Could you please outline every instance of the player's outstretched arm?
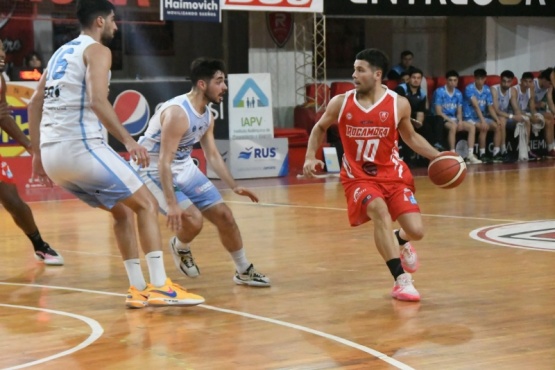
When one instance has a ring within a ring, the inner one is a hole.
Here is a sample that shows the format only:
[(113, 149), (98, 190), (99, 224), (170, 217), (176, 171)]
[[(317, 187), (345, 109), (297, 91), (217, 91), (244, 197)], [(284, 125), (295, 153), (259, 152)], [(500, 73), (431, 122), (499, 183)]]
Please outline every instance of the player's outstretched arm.
[(326, 108), (324, 113), (312, 130), (309, 139), (303, 167), (303, 172), (305, 177), (313, 177), (317, 166), (324, 167), (324, 163), (316, 158), (316, 152), (322, 143), (328, 128), (333, 124), (337, 123), (339, 118), (339, 114), (345, 98), (343, 93), (332, 98)]
[(90, 106), (96, 115), (109, 132), (119, 141), (124, 144), (132, 159), (140, 165), (147, 168), (149, 164), (149, 156), (147, 150), (136, 142), (123, 126), (120, 122), (111, 104), (108, 99), (108, 84), (112, 58), (110, 49), (100, 44), (92, 44), (84, 51), (84, 60), (87, 67), (85, 79), (87, 92), (90, 100)]
[(160, 118), (161, 124), (161, 131), (160, 152), (158, 164), (159, 175), (164, 196), (168, 206), (166, 223), (168, 227), (175, 232), (183, 227), (181, 218), (182, 211), (178, 204), (174, 190), (171, 164), (177, 152), (180, 140), (188, 129), (189, 125), (188, 117), (183, 110), (177, 106), (170, 106), (161, 112)]
[(37, 177), (40, 182), (48, 186), (53, 186), (51, 179), (47, 175), (43, 167), (42, 163), (40, 147), (40, 123), (42, 119), (42, 112), (44, 101), (44, 94), (46, 81), (47, 71), (45, 70), (34, 92), (28, 105), (28, 110), (29, 130), (33, 155), (32, 163), (33, 171), (33, 177)]
[(417, 153), (431, 160), (437, 156), (440, 153), (432, 146), (419, 134), (415, 131), (410, 119), (411, 112), (410, 109), (410, 105), (407, 99), (399, 96), (398, 99), (398, 106), (399, 120), (398, 130), (404, 142)]
[(235, 180), (231, 174), (218, 150), (216, 145), (213, 131), (214, 125), (214, 119), (212, 116), (210, 126), (200, 141), (206, 159), (214, 171), (227, 186), (233, 190), (236, 194), (249, 197), (250, 200), (257, 203), (259, 200), (256, 194), (250, 190), (246, 188), (238, 186)]

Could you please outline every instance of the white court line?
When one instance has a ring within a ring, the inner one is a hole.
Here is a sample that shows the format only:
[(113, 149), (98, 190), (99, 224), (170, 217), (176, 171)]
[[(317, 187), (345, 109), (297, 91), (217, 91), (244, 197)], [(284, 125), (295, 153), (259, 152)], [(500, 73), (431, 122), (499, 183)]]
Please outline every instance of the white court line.
[[(413, 370), (415, 369), (382, 353), (370, 348), (340, 337), (303, 326), (265, 317), (237, 311), (201, 304), (197, 307), (245, 317), (257, 320), (263, 321), (297, 330), (303, 331), (315, 335), (331, 340), (371, 355), (401, 370)], [(66, 287), (33, 284), (11, 283), (0, 282), (0, 285), (27, 286), (31, 287), (56, 289), (107, 295), (116, 296), (126, 296), (125, 294)], [(69, 354), (72, 352), (64, 351), (57, 355), (51, 356), (41, 360), (42, 362)], [(43, 309), (44, 311), (56, 313), (79, 318), (83, 316), (64, 313), (59, 311), (55, 311)], [(15, 369), (28, 366), (38, 363), (34, 362), (11, 368), (9, 369)], [(80, 345), (69, 351), (73, 352), (84, 347), (80, 347), (84, 342)], [(86, 344), (88, 345), (98, 338), (98, 337)], [(100, 325), (91, 319), (87, 319), (95, 322), (102, 329)], [(27, 308), (30, 309), (41, 310), (34, 308)]]
[[(345, 208), (335, 207), (317, 206), (303, 205), (299, 205), (280, 203), (254, 203), (246, 201), (230, 201), (226, 200), (225, 203), (241, 204), (245, 205), (256, 205), (270, 207), (298, 208), (321, 210), (341, 211), (345, 212), (348, 210)], [(459, 216), (436, 214), (426, 214), (422, 213), (421, 215), (427, 217), (449, 218), (456, 219), (483, 220), (489, 221), (514, 222), (526, 222), (521, 220), (507, 219), (486, 218), (482, 217), (464, 216)]]
[[(88, 324), (92, 331), (88, 338), (75, 347), (41, 359), (19, 365), (13, 367), (5, 368), (8, 370), (19, 369), (41, 364), (73, 353), (82, 349), (88, 346), (98, 339), (102, 335), (104, 331), (101, 325), (96, 321), (87, 317), (66, 312), (42, 308), (38, 308), (26, 306), (4, 304), (0, 304), (0, 306), (12, 308), (32, 310), (45, 312), (71, 317), (83, 321)], [(26, 284), (11, 284), (1, 283), (7, 285), (28, 285)]]

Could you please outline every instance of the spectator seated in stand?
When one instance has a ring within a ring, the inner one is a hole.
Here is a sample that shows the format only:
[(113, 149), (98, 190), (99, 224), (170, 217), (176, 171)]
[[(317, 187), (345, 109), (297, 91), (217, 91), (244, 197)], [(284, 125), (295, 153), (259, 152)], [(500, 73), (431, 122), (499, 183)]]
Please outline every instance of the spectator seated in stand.
[(476, 69), (474, 72), (474, 82), (470, 83), (465, 88), (463, 106), (463, 120), (468, 122), (474, 124), (479, 131), (479, 159), (485, 163), (492, 163), (493, 159), (486, 153), (486, 141), (488, 131), (494, 131), (494, 147), (493, 156), (495, 157), (500, 151), (500, 135), (501, 127), (499, 123), (499, 119), (495, 111), (493, 104), (493, 99), (490, 88), (485, 83), (487, 72), (483, 69)]
[[(444, 151), (445, 149), (442, 143), (444, 135), (443, 132), (443, 118), (429, 114), (427, 92), (421, 85), (423, 73), (420, 69), (414, 68), (409, 69), (410, 78), (408, 83), (399, 84), (395, 89), (398, 94), (407, 98), (411, 107), (411, 120), (417, 132), (419, 133), (439, 151)], [(426, 165), (423, 163), (417, 163), (415, 153), (406, 145), (400, 139), (400, 153), (404, 161), (411, 166), (420, 165)]]
[(514, 114), (512, 114), (513, 108), (511, 107), (512, 95), (515, 91), (511, 88), (515, 76), (513, 72), (509, 70), (505, 70), (501, 74), (499, 83), (491, 86), (491, 90), (494, 108), (499, 119), (500, 131), (500, 153), (493, 157), (494, 162), (512, 162), (513, 160), (509, 157), (506, 146), (506, 127), (509, 122), (513, 123)]
[(552, 68), (548, 68), (540, 72), (538, 78), (534, 79), (534, 86), (533, 86), (535, 98), (533, 102), (535, 106), (536, 111), (543, 116), (545, 123), (544, 133), (547, 146), (547, 157), (551, 158), (555, 158), (554, 126), (554, 112), (549, 108), (550, 104), (549, 99), (553, 100), (553, 94), (552, 96), (553, 86), (550, 79), (553, 70)]
[(456, 71), (452, 70), (446, 73), (446, 84), (440, 87), (434, 92), (433, 103), (433, 111), (437, 117), (443, 119), (444, 126), (448, 131), (448, 143), (450, 151), (455, 151), (456, 139), (456, 133), (460, 131), (468, 131), (468, 136), (467, 140), (468, 144), (468, 152), (462, 155), (467, 163), (472, 164), (476, 164), (483, 163), (473, 155), (475, 136), (475, 127), (472, 123), (467, 122), (462, 119), (462, 111), (463, 97), (461, 91), (456, 87), (458, 83), (459, 75)]
[(11, 74), (11, 80), (18, 81), (22, 80), (25, 81), (29, 80), (33, 81), (38, 81), (43, 71), (43, 63), (40, 55), (34, 51), (25, 56), (23, 65), (20, 67), (13, 67)]

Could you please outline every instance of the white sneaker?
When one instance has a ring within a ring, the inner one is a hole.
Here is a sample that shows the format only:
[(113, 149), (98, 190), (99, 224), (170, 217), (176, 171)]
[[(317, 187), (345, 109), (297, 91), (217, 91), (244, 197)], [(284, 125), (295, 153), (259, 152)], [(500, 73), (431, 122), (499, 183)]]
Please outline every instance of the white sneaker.
[(418, 256), (414, 248), (409, 241), (400, 247), (400, 257), (401, 263), (403, 270), (407, 272), (412, 273), (416, 272), (419, 267), (419, 261)]
[(412, 277), (410, 273), (404, 273), (397, 277), (393, 288), (391, 292), (391, 296), (396, 299), (402, 301), (409, 301), (416, 302), (420, 301), (420, 295), (414, 286), (413, 283)]
[(35, 258), (39, 261), (43, 262), (47, 265), (52, 266), (60, 266), (64, 265), (64, 260), (62, 256), (50, 247), (48, 243), (45, 243), (43, 250), (35, 251)]
[(193, 256), (191, 251), (186, 251), (178, 249), (176, 245), (177, 241), (177, 237), (175, 236), (170, 239), (169, 244), (173, 259), (177, 269), (181, 272), (186, 276), (193, 278), (195, 278), (200, 275), (200, 271), (194, 260)]
[(403, 245), (399, 245), (398, 240), (396, 234), (397, 229), (393, 231), (395, 244), (399, 247), (401, 264), (404, 271), (407, 272), (412, 273), (416, 272), (419, 267), (419, 260), (416, 251), (409, 241)]
[(471, 153), (466, 157), (465, 162), (469, 164), (479, 164), (483, 163), (482, 161), (477, 158)]
[(255, 270), (255, 269), (252, 263), (244, 273), (240, 274), (236, 271), (233, 279), (236, 284), (241, 285), (245, 285), (259, 287), (270, 287), (270, 279), (261, 273)]

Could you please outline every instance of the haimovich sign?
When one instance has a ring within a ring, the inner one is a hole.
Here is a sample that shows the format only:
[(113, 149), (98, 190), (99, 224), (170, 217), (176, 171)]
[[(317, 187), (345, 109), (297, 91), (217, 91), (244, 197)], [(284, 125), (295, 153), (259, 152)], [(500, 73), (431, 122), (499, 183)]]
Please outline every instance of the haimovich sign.
[(555, 16), (555, 0), (340, 0), (324, 0), (324, 15), (330, 16), (453, 16)]
[(219, 0), (160, 0), (160, 20), (186, 21), (215, 22), (221, 22), (221, 10)]

